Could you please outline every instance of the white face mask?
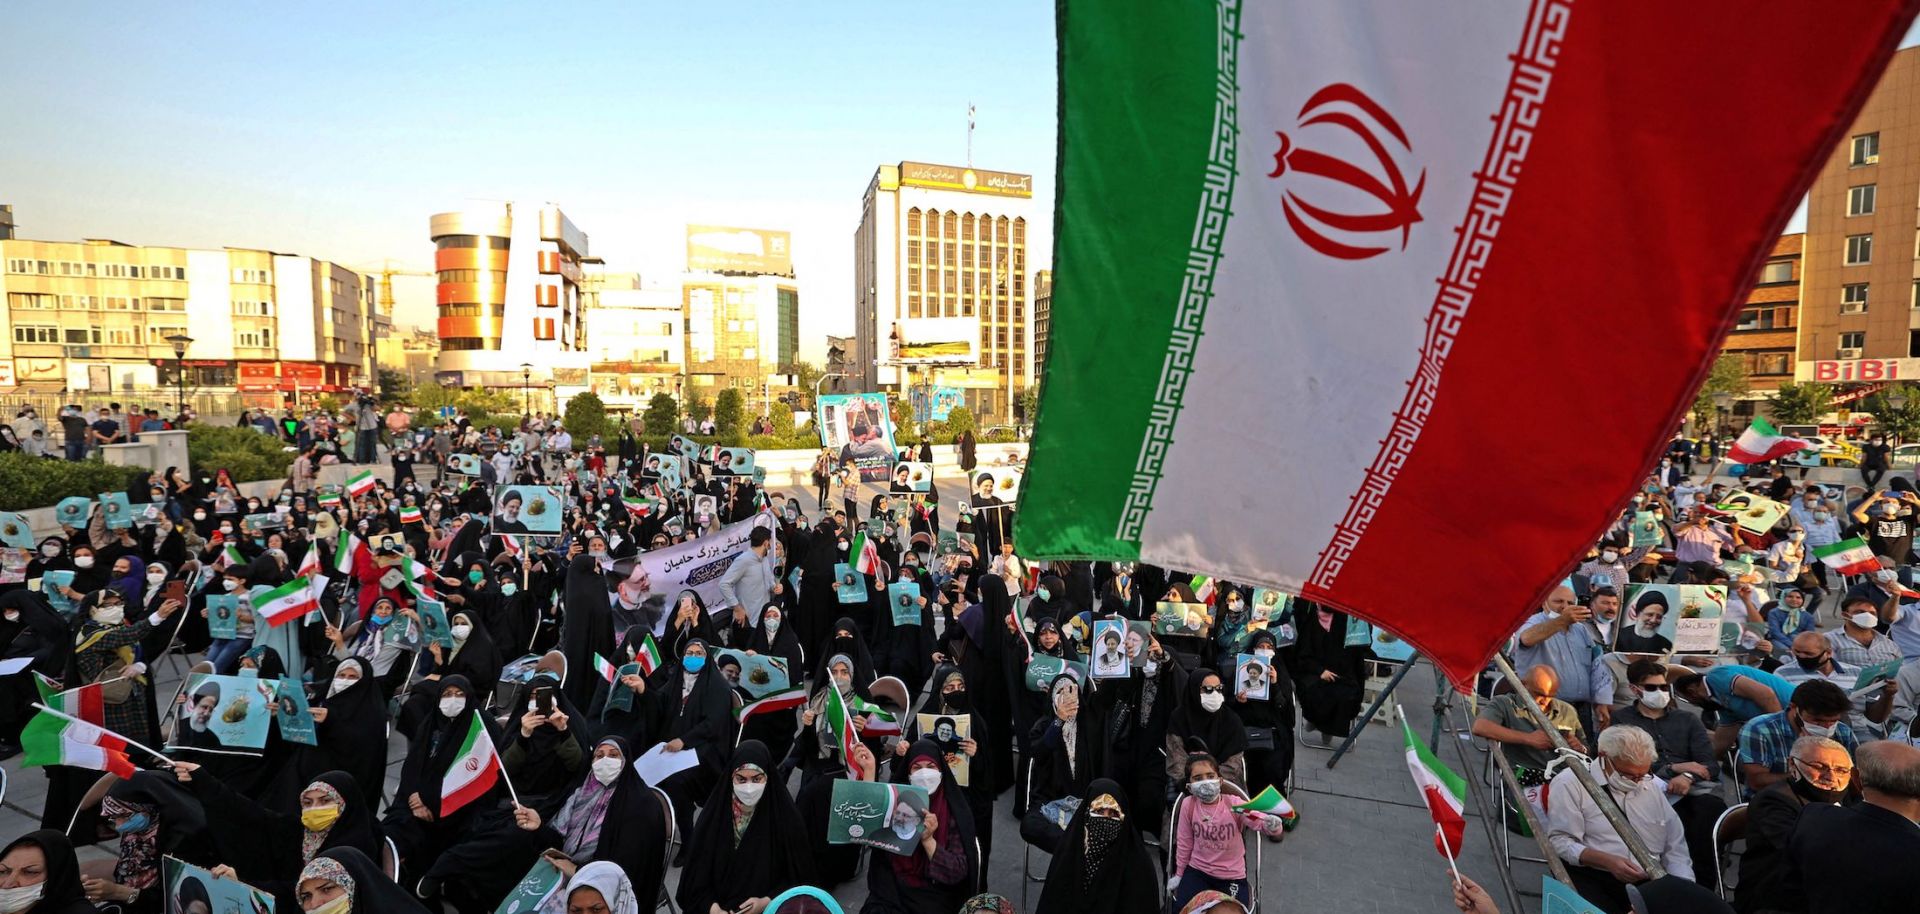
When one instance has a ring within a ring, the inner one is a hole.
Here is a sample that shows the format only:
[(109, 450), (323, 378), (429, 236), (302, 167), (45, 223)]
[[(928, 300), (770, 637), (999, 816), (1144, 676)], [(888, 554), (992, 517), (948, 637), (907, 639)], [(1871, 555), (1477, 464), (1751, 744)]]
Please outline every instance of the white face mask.
[(766, 628), (769, 633), (777, 632), (781, 623), (781, 617), (774, 615), (766, 615), (765, 620)]
[(355, 679), (347, 679), (335, 678), (330, 682), (328, 692), (329, 698), (336, 695), (355, 684), (359, 680)]
[(1633, 794), (1642, 788), (1643, 782), (1633, 780), (1615, 771), (1611, 771), (1607, 778), (1608, 785), (1614, 790), (1626, 794)]
[(342, 895), (311, 911), (306, 914), (346, 914), (351, 909), (352, 897), (347, 893)]
[(1640, 700), (1647, 708), (1657, 710), (1664, 709), (1670, 704), (1671, 698), (1670, 691), (1645, 691), (1640, 695)]
[(24, 911), (39, 901), (45, 888), (45, 882), (13, 888), (0, 889), (0, 912), (11, 914)]
[(1869, 612), (1860, 612), (1852, 615), (1849, 620), (1854, 626), (1864, 629), (1872, 629), (1876, 627), (1879, 621), (1877, 614)]
[(61, 548), (57, 545), (45, 545), (40, 548), (41, 555), (48, 558), (52, 558), (58, 556)]
[(202, 521), (206, 519), (207, 515), (205, 511), (196, 511), (193, 516), (195, 520)]
[(1194, 796), (1204, 802), (1211, 802), (1219, 797), (1221, 790), (1221, 781), (1217, 778), (1213, 779), (1196, 780), (1190, 783), (1190, 790)]
[(76, 567), (82, 569), (89, 569), (94, 566), (95, 560), (93, 556), (79, 556), (73, 560)]
[(938, 768), (922, 768), (909, 773), (909, 782), (913, 785), (919, 787), (931, 794), (937, 792), (943, 781), (942, 775)]
[(1274, 656), (1275, 652), (1271, 649), (1261, 648), (1254, 652), (1255, 656), (1259, 657), (1265, 660), (1269, 660)]
[(1618, 559), (1618, 553), (1613, 550), (1606, 550), (1601, 553), (1601, 562), (1604, 564), (1614, 564)]
[(1824, 738), (1832, 738), (1837, 730), (1837, 725), (1827, 726), (1813, 724), (1809, 722), (1803, 722), (1802, 727), (1804, 736)]
[(20, 618), (20, 612), (13, 610), (8, 610), (3, 613), (7, 622), (18, 622)]
[(1218, 712), (1224, 703), (1224, 697), (1221, 693), (1215, 692), (1210, 693), (1205, 693), (1200, 696), (1200, 704), (1208, 713)]
[(619, 775), (625, 765), (624, 759), (614, 757), (603, 757), (592, 761), (591, 768), (593, 777), (603, 785), (611, 785)]
[(453, 637), (456, 641), (465, 641), (470, 635), (473, 627), (469, 625), (453, 625), (450, 630)]
[(733, 787), (733, 793), (736, 800), (743, 806), (749, 809), (756, 807), (763, 795), (766, 787), (765, 783), (735, 783)]
[(222, 525), (219, 529), (220, 533), (225, 536), (231, 536), (233, 533), (233, 527), (230, 525)]
[(400, 571), (394, 569), (388, 571), (382, 575), (379, 582), (382, 588), (389, 590), (397, 589), (403, 581), (403, 577)]
[(123, 622), (125, 617), (125, 610), (123, 605), (116, 605), (109, 607), (96, 607), (92, 612), (92, 616), (95, 621), (107, 625), (117, 625)]
[(154, 573), (146, 575), (146, 580), (152, 585), (160, 585), (166, 581), (167, 575), (163, 572), (159, 573)]
[(455, 696), (440, 699), (438, 706), (442, 715), (448, 718), (452, 718), (460, 714), (466, 707), (466, 700), (464, 696)]

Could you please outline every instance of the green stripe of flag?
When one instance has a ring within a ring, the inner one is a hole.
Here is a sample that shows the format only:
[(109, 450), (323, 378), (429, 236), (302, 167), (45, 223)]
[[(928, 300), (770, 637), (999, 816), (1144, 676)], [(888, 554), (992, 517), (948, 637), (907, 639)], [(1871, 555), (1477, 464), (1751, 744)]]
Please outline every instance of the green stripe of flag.
[[(1205, 233), (1195, 231), (1210, 192), (1205, 184), (1212, 159), (1232, 162), (1234, 139), (1215, 145), (1217, 87), (1223, 58), (1221, 10), (1216, 4), (1118, 0), (1103, 4), (1059, 4), (1059, 152), (1051, 339), (1047, 364), (1034, 372), (1045, 379), (1015, 538), (1025, 556), (1139, 558), (1138, 538), (1117, 536), (1157, 406), (1168, 424), (1177, 408), (1177, 394), (1158, 395), (1196, 236), (1217, 252), (1225, 219)], [(1126, 219), (1113, 219), (1114, 200), (1129, 200)]]

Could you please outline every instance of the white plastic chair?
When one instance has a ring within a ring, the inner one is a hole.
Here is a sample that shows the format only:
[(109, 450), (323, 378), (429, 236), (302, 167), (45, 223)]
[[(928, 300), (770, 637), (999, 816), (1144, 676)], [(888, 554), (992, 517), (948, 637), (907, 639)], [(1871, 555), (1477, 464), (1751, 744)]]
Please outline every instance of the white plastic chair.
[[(1177, 850), (1177, 830), (1175, 826), (1180, 810), (1190, 797), (1183, 793), (1175, 799), (1168, 811), (1163, 829), (1164, 858), (1160, 860), (1160, 878), (1158, 883), (1163, 889), (1162, 908), (1172, 914), (1171, 905), (1175, 894), (1165, 887), (1171, 872), (1170, 867)], [(1251, 902), (1247, 907), (1248, 914), (1255, 914), (1260, 908), (1259, 878), (1264, 854), (1264, 834), (1242, 829), (1243, 840), (1251, 849), (1251, 863), (1248, 880)], [(1245, 790), (1238, 785), (1222, 779), (1222, 794), (1244, 801), (1250, 798)]]

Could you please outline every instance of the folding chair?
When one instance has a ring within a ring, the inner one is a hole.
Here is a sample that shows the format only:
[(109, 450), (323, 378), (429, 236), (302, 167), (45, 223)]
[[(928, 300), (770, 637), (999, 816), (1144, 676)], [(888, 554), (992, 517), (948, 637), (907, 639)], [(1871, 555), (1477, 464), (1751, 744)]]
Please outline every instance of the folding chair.
[(382, 872), (390, 879), (397, 881), (400, 870), (400, 856), (395, 843), (391, 837), (385, 837), (381, 863)]
[[(1036, 849), (1032, 844), (1023, 840), (1023, 878), (1021, 884), (1021, 910), (1028, 910), (1027, 897), (1030, 885), (1036, 882), (1044, 882), (1047, 874), (1044, 870), (1037, 874), (1033, 870), (1032, 859)], [(1033, 774), (1031, 761), (1022, 759), (1027, 769), (1024, 776), (1025, 784), (1025, 794), (1030, 808), (1034, 803), (1031, 788)], [(1050, 866), (1051, 855), (1041, 851), (1046, 857)]]
[(664, 843), (661, 897), (654, 906), (656, 910), (663, 905), (673, 914), (678, 914), (677, 907), (668, 888), (665, 876), (671, 869), (681, 838), (678, 832), (678, 824), (673, 803), (665, 792), (656, 787), (649, 787), (659, 800), (664, 810), (666, 823), (666, 839)]
[(1728, 877), (1729, 872), (1739, 861), (1742, 855), (1732, 853), (1730, 849), (1734, 842), (1744, 840), (1748, 822), (1748, 803), (1741, 803), (1729, 808), (1719, 816), (1713, 827), (1712, 834), (1715, 868), (1719, 878), (1719, 894), (1725, 900), (1732, 902), (1734, 886)]

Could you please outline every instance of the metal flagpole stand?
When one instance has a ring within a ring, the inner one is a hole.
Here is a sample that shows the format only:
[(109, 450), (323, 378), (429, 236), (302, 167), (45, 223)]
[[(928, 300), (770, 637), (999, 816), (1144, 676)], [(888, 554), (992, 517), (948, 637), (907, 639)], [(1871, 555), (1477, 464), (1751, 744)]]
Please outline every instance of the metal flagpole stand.
[[(1422, 658), (1416, 651), (1403, 662), (1371, 704), (1354, 722), (1351, 730), (1325, 764), (1331, 770), (1349, 750), (1381, 707), (1391, 699), (1398, 686), (1411, 670)], [(1444, 677), (1438, 677), (1437, 692), (1433, 707), (1435, 718), (1429, 749), (1437, 752), (1438, 741), (1444, 710), (1450, 703), (1450, 698), (1447, 694), (1451, 689)]]

